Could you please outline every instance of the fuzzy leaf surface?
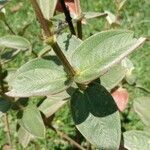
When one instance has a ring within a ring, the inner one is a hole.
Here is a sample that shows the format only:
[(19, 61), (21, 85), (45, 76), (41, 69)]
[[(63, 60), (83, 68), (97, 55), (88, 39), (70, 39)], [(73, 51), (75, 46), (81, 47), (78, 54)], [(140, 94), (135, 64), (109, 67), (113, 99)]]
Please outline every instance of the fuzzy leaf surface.
[(150, 97), (140, 97), (134, 100), (134, 106), (133, 104), (135, 112), (139, 115), (140, 119), (142, 120), (145, 125), (150, 127)]
[(30, 48), (31, 46), (30, 42), (26, 39), (22, 37), (14, 35), (5, 35), (7, 36), (0, 37), (0, 47), (12, 48), (15, 49), (22, 50), (26, 50)]
[(55, 10), (57, 2), (57, 0), (38, 0), (38, 3), (45, 18), (46, 19), (48, 20), (53, 17)]
[(101, 32), (92, 36), (86, 40), (77, 48), (73, 54), (71, 59), (72, 65), (77, 72), (77, 74), (75, 77), (75, 81), (79, 83), (88, 83), (93, 80), (104, 74), (106, 72), (113, 66), (120, 62), (120, 61), (132, 52), (142, 44), (145, 40), (145, 38), (141, 38), (137, 39), (133, 38), (133, 32), (129, 31), (121, 30), (111, 30), (107, 31)]
[(22, 127), (20, 127), (18, 131), (18, 137), (19, 143), (24, 147), (22, 148), (26, 148), (28, 145), (30, 141), (33, 137), (31, 134)]
[(72, 98), (71, 99), (71, 108), (73, 119), (77, 128), (87, 140), (98, 148), (101, 149), (108, 149), (115, 150), (119, 148), (119, 147), (121, 135), (120, 127), (121, 129), (119, 113), (117, 109), (117, 107), (112, 97), (108, 91), (103, 87), (98, 84), (93, 84), (95, 85), (91, 85), (89, 88), (88, 87), (84, 93), (79, 91), (73, 94)]
[(42, 59), (35, 59), (25, 64), (18, 69), (14, 76), (14, 79), (13, 79), (8, 83), (11, 88), (12, 89), (8, 92), (6, 94), (10, 96), (19, 97), (39, 96), (45, 96), (45, 95), (58, 93), (66, 89), (70, 84), (71, 83), (65, 71), (64, 71), (62, 66), (58, 66), (55, 62)]
[(35, 106), (28, 106), (24, 111), (22, 119), (21, 118), (20, 123), (21, 127), (22, 127), (28, 132), (32, 135), (39, 138), (44, 138), (45, 136), (45, 128), (40, 112)]
[(141, 131), (131, 130), (133, 131), (128, 131), (123, 134), (124, 140), (124, 147), (128, 149), (129, 150), (149, 150), (150, 148), (150, 134), (148, 134), (148, 132)]
[(102, 85), (108, 90), (110, 90), (117, 86), (122, 80), (125, 76), (127, 71), (125, 67), (124, 67), (120, 64), (118, 64), (113, 67), (106, 73), (102, 76), (100, 78), (101, 82), (101, 86)]

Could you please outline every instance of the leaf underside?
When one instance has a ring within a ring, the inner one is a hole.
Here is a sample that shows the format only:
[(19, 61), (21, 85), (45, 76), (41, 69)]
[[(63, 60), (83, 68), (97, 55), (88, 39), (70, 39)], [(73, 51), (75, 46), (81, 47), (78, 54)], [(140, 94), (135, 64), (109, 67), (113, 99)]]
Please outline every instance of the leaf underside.
[(84, 93), (79, 91), (78, 91), (72, 96), (71, 103), (71, 108), (73, 119), (75, 123), (75, 124), (78, 129), (88, 141), (96, 146), (100, 149), (109, 149), (114, 150), (118, 149), (120, 142), (121, 133), (120, 128), (121, 128), (120, 124), (120, 120), (119, 113), (117, 109), (117, 107), (113, 99), (109, 93), (107, 92), (105, 88), (97, 84), (92, 84)]

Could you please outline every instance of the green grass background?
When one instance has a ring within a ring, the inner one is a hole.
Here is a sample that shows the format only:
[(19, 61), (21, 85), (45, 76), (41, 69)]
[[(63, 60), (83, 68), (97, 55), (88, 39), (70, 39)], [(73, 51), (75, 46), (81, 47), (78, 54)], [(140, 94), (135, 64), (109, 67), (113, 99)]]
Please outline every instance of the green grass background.
[[(8, 4), (6, 8), (6, 19), (16, 34), (22, 35), (28, 39), (33, 44), (34, 51), (39, 52), (44, 46), (41, 40), (42, 37), (39, 25), (35, 19), (29, 0), (14, 0)], [(135, 32), (135, 36), (141, 36), (150, 37), (150, 0), (127, 0), (127, 2), (123, 9), (120, 13), (122, 20), (120, 28), (133, 30)], [(150, 89), (150, 43), (146, 42), (143, 47), (134, 52), (130, 57), (135, 67), (134, 74), (137, 78), (137, 81), (145, 88)], [(143, 125), (134, 111), (132, 107), (132, 103), (134, 98), (142, 96), (148, 96), (148, 93), (138, 88), (125, 84), (124, 86), (128, 89), (130, 94), (129, 101), (128, 109), (124, 112), (122, 119), (123, 130), (142, 129)], [(48, 128), (45, 140), (37, 140), (33, 143), (31, 143), (27, 149), (31, 150), (36, 148), (42, 150), (72, 150), (73, 146), (66, 141), (61, 138)], [(65, 133), (74, 139), (75, 133), (74, 125), (67, 105), (59, 111), (56, 115), (54, 122), (56, 126)], [(102, 12), (106, 10), (110, 11), (115, 13), (116, 11), (114, 0), (81, 0), (82, 10), (85, 11), (91, 11)], [(105, 19), (101, 18), (88, 21), (86, 25), (83, 26), (84, 39), (97, 32), (110, 28)], [(20, 54), (18, 57), (8, 64), (3, 67), (11, 68), (17, 68), (26, 62), (30, 59), (28, 55)], [(10, 119), (11, 121), (10, 126), (12, 130), (12, 134), (14, 138), (13, 142), (16, 146), (16, 149), (19, 150), (23, 149), (17, 142), (17, 134), (15, 131), (17, 121), (15, 115), (14, 110), (11, 114)], [(5, 135), (2, 121), (0, 119), (0, 149), (7, 140)], [(1, 20), (0, 23), (0, 36), (10, 34), (7, 28)], [(12, 13), (11, 10), (20, 2), (24, 5), (17, 13)], [(27, 29), (25, 30), (25, 26)], [(33, 56), (30, 57), (33, 58)]]

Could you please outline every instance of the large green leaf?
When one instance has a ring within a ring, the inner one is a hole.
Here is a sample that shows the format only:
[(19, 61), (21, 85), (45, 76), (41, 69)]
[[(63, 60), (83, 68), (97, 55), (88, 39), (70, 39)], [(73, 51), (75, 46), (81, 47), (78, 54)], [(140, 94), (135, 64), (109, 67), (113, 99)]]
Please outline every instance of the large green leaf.
[(73, 117), (75, 124), (78, 129), (88, 141), (95, 145), (100, 149), (107, 149), (116, 150), (118, 149), (120, 144), (121, 130), (120, 120), (119, 113), (117, 109), (117, 107), (112, 97), (109, 92), (106, 91), (106, 89), (98, 84), (94, 84), (87, 88), (85, 92), (77, 91), (77, 92), (73, 94), (71, 101), (71, 109)]
[(71, 82), (69, 78), (64, 70), (62, 66), (59, 66), (52, 61), (50, 61), (42, 59), (35, 59), (25, 64), (19, 68), (15, 74), (13, 79), (8, 83), (11, 88), (11, 91), (7, 92), (7, 95), (17, 97), (25, 97), (42, 95), (43, 96), (50, 94), (54, 94), (60, 92), (64, 90), (69, 86)]
[(0, 47), (13, 48), (13, 49), (24, 50), (30, 49), (31, 45), (29, 41), (26, 39), (22, 37), (14, 35), (9, 35), (1, 37), (0, 38)]
[(24, 111), (22, 119), (21, 118), (20, 123), (21, 127), (22, 127), (32, 135), (39, 138), (44, 138), (45, 136), (45, 128), (40, 112), (35, 106), (28, 106)]
[(144, 124), (150, 127), (150, 97), (138, 97), (140, 98), (136, 98), (134, 101), (134, 106), (133, 104), (134, 108), (134, 109), (139, 116), (141, 120), (142, 120)]
[(142, 131), (136, 131), (132, 130), (134, 131), (128, 131), (123, 134), (124, 138), (124, 147), (128, 149), (129, 150), (150, 150), (150, 134), (146, 133), (148, 132)]
[(4, 113), (5, 113), (10, 109), (11, 105), (11, 103), (7, 101), (0, 97), (0, 119), (2, 117)]
[(38, 0), (38, 3), (45, 18), (46, 19), (48, 20), (53, 17), (57, 2), (57, 0)]
[(111, 90), (112, 89), (120, 83), (125, 76), (127, 71), (127, 69), (120, 64), (118, 64), (116, 65), (110, 69), (107, 73), (102, 76), (101, 75), (100, 81), (101, 79), (101, 85), (103, 85), (107, 90)]
[(79, 83), (85, 83), (95, 79), (102, 75), (106, 72), (114, 65), (118, 63), (125, 57), (141, 45), (145, 40), (145, 38), (135, 39), (133, 37), (133, 33), (129, 31), (119, 30), (109, 30), (111, 31), (107, 31), (101, 32), (92, 36), (86, 40), (77, 48), (72, 56), (72, 65), (77, 72), (77, 74), (75, 77), (75, 81)]

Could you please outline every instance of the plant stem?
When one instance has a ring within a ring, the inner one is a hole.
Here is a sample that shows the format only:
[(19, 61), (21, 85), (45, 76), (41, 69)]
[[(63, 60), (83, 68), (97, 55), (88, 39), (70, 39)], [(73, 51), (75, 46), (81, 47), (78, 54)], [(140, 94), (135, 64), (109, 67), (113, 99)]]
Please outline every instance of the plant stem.
[(61, 4), (61, 6), (64, 12), (66, 19), (67, 24), (68, 23), (70, 31), (73, 35), (77, 35), (76, 34), (72, 21), (72, 19), (70, 13), (70, 12), (67, 8), (65, 4), (64, 0), (59, 0)]
[(9, 124), (8, 118), (8, 114), (6, 114), (8, 113), (4, 114), (4, 122), (6, 130), (7, 137), (9, 145), (11, 150), (13, 149), (12, 145), (11, 136)]
[(4, 89), (5, 91), (3, 83), (2, 70), (2, 64), (0, 62), (0, 93), (4, 93)]
[(14, 35), (16, 34), (13, 30), (5, 19), (4, 18), (4, 23), (8, 28), (10, 32)]
[(74, 0), (75, 4), (76, 12), (78, 20), (77, 21), (77, 34), (78, 38), (82, 39), (82, 21), (81, 23), (82, 19), (82, 14), (80, 4), (80, 0)]
[(56, 132), (59, 136), (68, 141), (79, 149), (82, 150), (87, 150), (84, 148), (79, 144), (71, 138), (66, 134), (61, 131), (58, 130), (52, 126), (50, 126), (51, 129)]
[(44, 17), (36, 0), (30, 0), (31, 2), (37, 17), (41, 25), (42, 29), (43, 29), (46, 36), (47, 40), (46, 39), (47, 44), (51, 45), (58, 58), (59, 58), (62, 63), (64, 67), (69, 73), (69, 75), (73, 77), (75, 74), (76, 73), (69, 62), (68, 61), (66, 57), (61, 50), (55, 38), (55, 37), (51, 31), (50, 27), (49, 29), (49, 24), (47, 20)]

